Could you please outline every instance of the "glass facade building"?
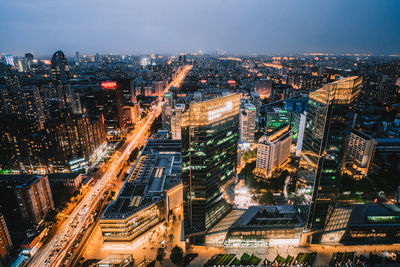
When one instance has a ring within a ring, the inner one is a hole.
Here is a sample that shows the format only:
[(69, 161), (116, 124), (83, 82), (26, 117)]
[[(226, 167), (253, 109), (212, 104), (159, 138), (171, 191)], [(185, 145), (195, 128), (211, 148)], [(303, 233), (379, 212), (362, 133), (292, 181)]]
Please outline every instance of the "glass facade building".
[(307, 228), (311, 231), (323, 230), (328, 214), (329, 207), (335, 202), (337, 190), (337, 175), (341, 168), (342, 163), (345, 137), (350, 132), (352, 118), (351, 107), (355, 100), (359, 95), (362, 78), (356, 77), (349, 77), (324, 85), (322, 88), (310, 93), (309, 97), (305, 127), (302, 154), (300, 164), (314, 180), (314, 188), (308, 217)]
[(182, 142), (183, 179), (184, 187), (184, 199), (185, 233), (187, 239), (194, 243), (204, 243), (204, 234), (209, 229), (231, 210), (234, 196), (233, 189), (237, 163), (237, 146), (238, 140), (240, 97), (239, 93), (191, 104), (183, 113), (180, 127)]

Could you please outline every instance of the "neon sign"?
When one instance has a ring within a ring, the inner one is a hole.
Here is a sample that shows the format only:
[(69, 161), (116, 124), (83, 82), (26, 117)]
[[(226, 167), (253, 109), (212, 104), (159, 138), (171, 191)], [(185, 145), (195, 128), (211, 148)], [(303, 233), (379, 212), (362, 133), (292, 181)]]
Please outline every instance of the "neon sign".
[(104, 81), (106, 82), (101, 82), (101, 87), (105, 89), (113, 89), (117, 87), (117, 83), (114, 81)]

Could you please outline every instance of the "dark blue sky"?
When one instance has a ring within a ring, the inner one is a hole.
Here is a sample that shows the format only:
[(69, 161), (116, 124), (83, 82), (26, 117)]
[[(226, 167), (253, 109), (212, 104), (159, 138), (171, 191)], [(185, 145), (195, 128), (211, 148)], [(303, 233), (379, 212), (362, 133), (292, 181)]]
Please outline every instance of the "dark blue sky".
[(0, 53), (8, 53), (19, 55), (29, 51), (41, 55), (49, 55), (60, 49), (71, 55), (75, 50), (84, 53), (148, 53), (153, 52), (162, 53), (188, 52), (201, 50), (211, 52), (218, 48), (234, 53), (302, 53), (306, 52), (400, 54), (400, 0), (205, 0), (43, 0), (0, 0)]

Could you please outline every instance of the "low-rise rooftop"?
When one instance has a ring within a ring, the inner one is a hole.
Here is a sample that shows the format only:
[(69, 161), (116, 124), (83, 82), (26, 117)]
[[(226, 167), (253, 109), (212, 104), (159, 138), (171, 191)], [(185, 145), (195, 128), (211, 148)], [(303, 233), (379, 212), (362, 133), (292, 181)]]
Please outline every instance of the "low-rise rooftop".
[(103, 219), (121, 219), (126, 218), (156, 202), (163, 198), (167, 190), (181, 183), (181, 171), (182, 165), (180, 140), (168, 140), (166, 136), (162, 134), (157, 134), (158, 139), (150, 139), (143, 150), (129, 175), (116, 200), (111, 203), (106, 209), (102, 216)]
[(289, 205), (284, 205), (280, 206), (253, 206), (248, 209), (240, 218), (233, 223), (231, 229), (236, 228), (296, 228), (304, 226), (304, 222), (301, 216), (299, 211), (293, 206)]

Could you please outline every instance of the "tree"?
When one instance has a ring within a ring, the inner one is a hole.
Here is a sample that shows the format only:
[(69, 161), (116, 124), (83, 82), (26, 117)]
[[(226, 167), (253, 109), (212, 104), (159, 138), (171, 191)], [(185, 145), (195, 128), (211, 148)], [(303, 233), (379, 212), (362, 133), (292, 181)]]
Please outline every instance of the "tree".
[(271, 191), (269, 191), (264, 193), (263, 193), (259, 201), (260, 204), (275, 204), (273, 195)]
[(134, 162), (136, 159), (138, 155), (140, 150), (138, 149), (140, 148), (135, 148), (131, 153), (129, 157), (129, 162)]
[(156, 258), (157, 261), (161, 263), (163, 260), (166, 254), (164, 250), (164, 248), (158, 248)]
[(183, 250), (179, 246), (175, 246), (174, 248), (173, 246), (171, 253), (170, 258), (172, 262), (173, 263), (177, 265), (178, 265), (182, 262), (183, 258)]
[(162, 126), (162, 121), (161, 116), (156, 117), (150, 127), (150, 131), (151, 135), (155, 133), (157, 133), (157, 132)]
[(255, 149), (253, 150), (249, 150), (243, 153), (242, 157), (243, 157), (244, 162), (247, 162), (248, 160), (256, 158), (257, 154), (257, 150)]

